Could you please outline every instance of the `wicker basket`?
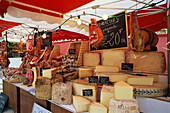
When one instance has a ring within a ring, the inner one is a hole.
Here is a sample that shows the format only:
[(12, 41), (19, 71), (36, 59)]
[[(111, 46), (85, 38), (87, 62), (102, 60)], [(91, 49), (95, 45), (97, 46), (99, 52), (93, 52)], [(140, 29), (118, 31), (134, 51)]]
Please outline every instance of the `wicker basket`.
[(71, 42), (69, 47), (67, 51), (67, 54), (69, 54), (69, 49), (76, 49), (76, 54), (78, 54), (78, 58), (76, 63), (76, 67), (84, 65), (83, 64), (83, 53), (88, 52), (88, 48), (89, 48), (88, 42), (82, 41), (78, 41), (76, 42)]

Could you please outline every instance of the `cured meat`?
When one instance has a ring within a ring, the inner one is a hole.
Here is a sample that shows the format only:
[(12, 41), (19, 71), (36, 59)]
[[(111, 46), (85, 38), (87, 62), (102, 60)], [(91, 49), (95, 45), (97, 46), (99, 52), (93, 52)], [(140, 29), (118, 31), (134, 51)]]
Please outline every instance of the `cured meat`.
[(33, 65), (34, 65), (39, 62), (42, 58), (45, 52), (45, 51), (42, 50), (38, 56), (35, 55), (31, 61), (30, 64)]
[(37, 56), (38, 57), (41, 52), (41, 48), (42, 40), (40, 37), (37, 41), (37, 43), (35, 51), (34, 56)]
[(18, 46), (18, 51), (19, 49), (22, 53), (24, 44), (21, 38), (20, 41), (20, 42)]
[(48, 59), (52, 49), (52, 47), (46, 47), (45, 49), (45, 53), (43, 57), (43, 60), (47, 61), (47, 59)]
[(7, 47), (4, 39), (1, 44), (0, 50), (4, 52), (7, 51)]
[(132, 49), (138, 51), (143, 51), (144, 49), (144, 39), (143, 35), (140, 30), (136, 16), (136, 15), (135, 11), (134, 11), (130, 13), (130, 37)]
[(34, 54), (34, 53), (33, 40), (27, 40), (26, 44), (27, 50), (29, 54)]
[(90, 45), (93, 47), (97, 48), (101, 45), (104, 38), (103, 33), (99, 26), (98, 27), (96, 19), (91, 18), (93, 19), (91, 19), (91, 24), (89, 28), (89, 37)]
[(10, 63), (10, 60), (8, 59), (6, 54), (2, 51), (0, 54), (0, 63), (2, 68), (8, 67)]

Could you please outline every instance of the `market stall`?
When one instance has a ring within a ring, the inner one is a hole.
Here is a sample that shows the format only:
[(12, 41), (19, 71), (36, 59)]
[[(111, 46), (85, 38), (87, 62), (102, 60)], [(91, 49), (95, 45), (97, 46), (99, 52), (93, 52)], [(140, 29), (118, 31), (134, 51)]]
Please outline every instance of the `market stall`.
[[(55, 113), (87, 112), (92, 113), (106, 113), (129, 112), (137, 113), (141, 112), (146, 113), (169, 113), (169, 82), (170, 77), (169, 68), (169, 23), (169, 1), (148, 1), (136, 1), (132, 0), (118, 1), (85, 0), (81, 2), (76, 1), (66, 1), (63, 7), (63, 1), (58, 1), (58, 4), (46, 5), (47, 1), (40, 2), (36, 1), (28, 1), (14, 0), (10, 1), (6, 0), (0, 0), (0, 14), (5, 19), (17, 19), (24, 24), (12, 28), (13, 32), (9, 29), (3, 34), (8, 40), (8, 34), (15, 33), (22, 36), (18, 45), (18, 49), (22, 57), (21, 64), (16, 68), (8, 68), (9, 61), (6, 59), (0, 62), (2, 68), (0, 72), (3, 80), (3, 92), (0, 96), (8, 98), (8, 106), (12, 108), (14, 112), (23, 113), (29, 113), (33, 111), (35, 103), (48, 110)], [(167, 27), (168, 35), (158, 35), (154, 32)], [(8, 46), (3, 40), (0, 49), (4, 52)], [(24, 38), (26, 41), (26, 49), (24, 52)], [(29, 22), (37, 24), (34, 25), (28, 24)], [(21, 26), (22, 30), (15, 30), (20, 28)], [(3, 103), (7, 102), (5, 98)], [(55, 1), (51, 0), (50, 4)], [(111, 7), (113, 3), (115, 7)]]

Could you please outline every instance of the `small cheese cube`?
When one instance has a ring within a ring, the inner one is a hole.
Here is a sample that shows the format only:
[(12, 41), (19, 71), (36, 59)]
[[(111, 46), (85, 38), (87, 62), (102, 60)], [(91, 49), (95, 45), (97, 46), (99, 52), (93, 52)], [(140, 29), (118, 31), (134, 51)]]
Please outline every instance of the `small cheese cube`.
[(57, 69), (55, 68), (51, 69), (43, 70), (42, 69), (43, 77), (48, 78), (50, 79), (55, 78)]

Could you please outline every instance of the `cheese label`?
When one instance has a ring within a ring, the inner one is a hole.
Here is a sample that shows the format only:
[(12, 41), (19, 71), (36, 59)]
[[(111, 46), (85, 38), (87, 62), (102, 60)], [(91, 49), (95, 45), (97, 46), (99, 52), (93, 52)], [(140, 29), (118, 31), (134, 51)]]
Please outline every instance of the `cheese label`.
[(92, 76), (90, 77), (89, 78), (89, 83), (98, 83), (98, 76)]
[(49, 68), (40, 68), (40, 76), (42, 76), (42, 70), (51, 69)]
[(82, 90), (83, 92), (83, 96), (93, 96), (93, 90), (91, 89), (86, 89)]
[(133, 70), (133, 63), (122, 63), (122, 68), (121, 66), (122, 70), (134, 71)]
[(101, 76), (99, 78), (99, 83), (109, 84), (109, 77), (105, 77)]
[(76, 49), (69, 49), (69, 54), (76, 54)]
[(136, 74), (136, 76), (146, 76), (148, 75), (140, 74)]

